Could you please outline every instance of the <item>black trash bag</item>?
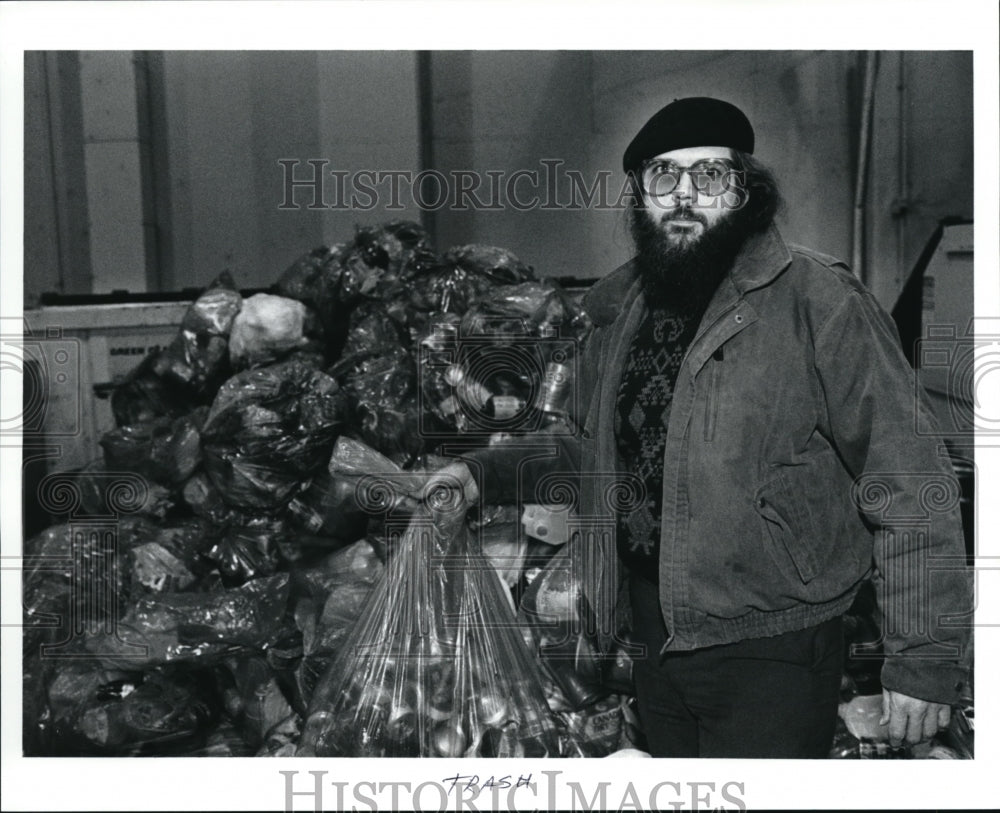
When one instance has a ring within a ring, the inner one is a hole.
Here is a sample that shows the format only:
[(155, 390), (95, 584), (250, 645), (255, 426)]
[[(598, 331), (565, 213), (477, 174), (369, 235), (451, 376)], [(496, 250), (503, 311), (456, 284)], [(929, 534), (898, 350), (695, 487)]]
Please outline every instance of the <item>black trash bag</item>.
[(490, 565), (467, 544), (464, 513), (440, 504), (415, 516), (338, 657), (314, 691), (297, 756), (421, 756), (538, 757), (558, 754), (557, 732), (541, 691), (536, 664), (514, 622), (509, 596)]
[(229, 587), (241, 585), (251, 580), (272, 575), (276, 572), (278, 565), (278, 552), (281, 537), (288, 535), (287, 527), (281, 518), (262, 516), (249, 519), (245, 524), (230, 526), (219, 540), (207, 552), (206, 557), (217, 566), (224, 584)]
[(404, 280), (417, 273), (430, 262), (434, 262), (436, 258), (430, 248), (428, 235), (417, 222), (401, 220), (394, 220), (376, 227), (364, 227), (356, 229), (353, 247), (360, 252), (369, 265), (387, 270), (390, 277), (397, 277)]
[(313, 479), (309, 487), (290, 501), (288, 505), (289, 518), (294, 526), (308, 533), (346, 542), (351, 542), (363, 536), (368, 522), (368, 515), (358, 503), (355, 491), (356, 483), (349, 479), (324, 472)]
[(289, 266), (275, 284), (273, 291), (277, 295), (297, 300), (308, 306), (316, 314), (326, 340), (328, 354), (338, 351), (340, 343), (338, 339), (343, 332), (346, 310), (338, 301), (341, 270), (341, 260), (346, 248), (344, 244), (330, 248), (323, 246), (299, 257)]
[(184, 756), (191, 757), (248, 757), (254, 755), (254, 750), (246, 744), (242, 734), (233, 722), (224, 718), (221, 723), (211, 728), (205, 733), (203, 743), (185, 751)]
[(154, 436), (166, 434), (172, 424), (172, 418), (161, 417), (148, 421), (143, 421), (118, 427), (106, 433), (100, 440), (105, 466), (108, 471), (125, 471), (139, 473), (149, 476), (150, 455)]
[(193, 670), (157, 669), (135, 678), (113, 680), (99, 685), (65, 718), (55, 724), (55, 737), (68, 752), (111, 756), (182, 755), (201, 744), (204, 734), (218, 720), (220, 703), (209, 675)]
[(208, 575), (209, 568), (203, 558), (214, 540), (214, 530), (210, 524), (200, 519), (190, 519), (171, 523), (166, 526), (147, 525), (133, 531), (134, 542), (126, 546), (126, 574), (129, 596), (134, 597), (149, 594), (175, 592), (196, 589), (201, 581)]
[(184, 502), (195, 515), (205, 519), (217, 526), (223, 526), (240, 521), (241, 513), (227, 504), (209, 476), (203, 471), (199, 471), (186, 481), (182, 490), (182, 497)]
[(429, 313), (445, 313), (464, 314), (469, 308), (488, 295), (497, 285), (496, 281), (483, 274), (466, 270), (459, 265), (443, 263), (415, 276), (410, 285), (409, 306), (411, 310)]
[(62, 648), (83, 649), (93, 634), (102, 642), (110, 637), (106, 632), (138, 597), (167, 591), (203, 589), (211, 584), (210, 573), (200, 557), (206, 543), (206, 525), (198, 521), (179, 521), (166, 526), (152, 523), (141, 517), (122, 517), (114, 523), (115, 533), (101, 527), (88, 534), (86, 525), (70, 523), (53, 526), (24, 544), (25, 563), (22, 600), (24, 609), (24, 646), (36, 654), (42, 644), (59, 644)]
[(100, 441), (103, 450), (106, 469), (110, 471), (131, 471), (150, 478), (156, 482), (169, 487), (178, 485), (191, 476), (201, 463), (200, 431), (208, 412), (207, 407), (202, 406), (187, 415), (172, 420), (167, 417), (121, 426), (105, 434)]
[(270, 735), (276, 731), (294, 712), (279, 684), (274, 672), (264, 657), (256, 655), (226, 659), (222, 668), (228, 673), (221, 678), (225, 687), (222, 693), (223, 706), (227, 714), (235, 723), (247, 745), (255, 750), (264, 745)]
[(411, 308), (427, 312), (442, 312), (462, 314), (480, 301), (489, 297), (496, 287), (536, 280), (532, 268), (522, 263), (508, 250), (491, 246), (469, 245), (451, 248), (442, 258), (439, 264), (417, 275), (411, 283)]
[(205, 403), (229, 374), (228, 338), (234, 321), (242, 306), (242, 300), (229, 273), (224, 271), (189, 308), (183, 318), (178, 336), (161, 355), (155, 372), (183, 387), (200, 399), (197, 403)]
[(192, 398), (186, 390), (158, 373), (163, 363), (162, 358), (166, 350), (148, 356), (119, 383), (114, 387), (110, 398), (113, 415), (117, 426), (135, 425), (162, 417), (173, 418), (186, 414), (193, 408)]
[(52, 526), (24, 543), (23, 608), (26, 639), (33, 645), (49, 639), (67, 638), (69, 633), (70, 617), (82, 622), (102, 620), (110, 613), (121, 610), (127, 600), (127, 582), (121, 559), (134, 537), (133, 532), (147, 526), (144, 521), (129, 517), (118, 520), (118, 534), (86, 533), (74, 522)]
[(67, 743), (63, 741), (65, 731), (76, 711), (89, 700), (93, 699), (101, 686), (112, 682), (131, 679), (137, 683), (141, 680), (141, 674), (107, 669), (78, 659), (45, 657), (36, 652), (25, 653), (23, 665), (24, 686), (23, 705), (25, 756), (67, 756)]
[(349, 318), (349, 327), (341, 357), (337, 364), (356, 358), (374, 357), (408, 348), (409, 338), (404, 328), (391, 317), (385, 305), (377, 301), (363, 301), (353, 309)]
[(43, 659), (38, 650), (27, 643), (28, 637), (25, 633), (23, 637), (24, 644), (22, 655), (22, 709), (21, 713), (22, 725), (22, 749), (25, 756), (43, 756), (52, 752), (52, 712), (46, 693), (46, 688), (50, 681), (53, 668), (52, 659)]
[(239, 588), (206, 592), (166, 593), (139, 599), (131, 603), (119, 623), (117, 636), (94, 640), (94, 654), (102, 664), (123, 668), (144, 669), (171, 662), (211, 665), (220, 658), (241, 653), (260, 652), (285, 633), (285, 615), (289, 594), (289, 575), (285, 573), (251, 581)]
[(437, 259), (429, 247), (426, 235), (419, 225), (408, 221), (392, 221), (378, 227), (362, 227), (357, 229), (353, 240), (342, 255), (339, 297), (342, 304), (353, 306), (365, 298), (383, 300), (393, 299), (402, 293), (408, 281), (416, 274), (436, 264)]
[(590, 327), (590, 321), (584, 310), (551, 280), (541, 280), (497, 287), (465, 314), (462, 323), (462, 336), (515, 336), (528, 335), (543, 338), (556, 337), (565, 338), (582, 336)]
[[(163, 521), (176, 505), (171, 490), (142, 474), (137, 483), (132, 472), (126, 472), (120, 469), (110, 471), (102, 459), (96, 459), (74, 474), (74, 483), (81, 497), (80, 504), (75, 510), (75, 516), (107, 517), (109, 513), (115, 513), (122, 502), (127, 502), (130, 514)], [(53, 519), (59, 519), (59, 515), (54, 515)]]
[(238, 508), (254, 511), (276, 509), (286, 504), (305, 482), (327, 462), (345, 415), (345, 397), (331, 376), (296, 362), (286, 362), (237, 374), (221, 388), (203, 428), (203, 453), (206, 472), (227, 503)]
[(420, 430), (419, 406), (416, 389), (416, 370), (414, 358), (406, 349), (399, 347), (376, 355), (357, 356), (341, 361), (330, 373), (337, 375), (350, 404), (350, 426), (366, 443), (404, 466), (425, 450), (424, 437)]
[(228, 333), (243, 301), (229, 273), (224, 271), (192, 304), (186, 312), (177, 335), (167, 348), (148, 357), (114, 389), (110, 398), (117, 425), (128, 425), (162, 416), (175, 417), (188, 412), (195, 406), (208, 403), (221, 383), (229, 375)]
[(455, 266), (467, 272), (482, 275), (498, 285), (507, 285), (536, 280), (533, 267), (520, 261), (514, 253), (505, 248), (479, 244), (470, 244), (453, 247), (446, 252), (442, 259), (444, 263)]

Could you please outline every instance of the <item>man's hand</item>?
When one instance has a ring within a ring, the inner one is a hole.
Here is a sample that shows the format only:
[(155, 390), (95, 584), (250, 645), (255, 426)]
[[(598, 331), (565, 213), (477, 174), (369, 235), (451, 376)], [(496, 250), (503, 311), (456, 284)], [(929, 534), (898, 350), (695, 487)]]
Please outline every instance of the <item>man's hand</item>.
[(879, 725), (888, 725), (890, 745), (897, 748), (904, 742), (909, 745), (915, 745), (920, 742), (931, 738), (940, 730), (946, 729), (950, 722), (951, 709), (948, 705), (921, 700), (883, 688), (882, 716)]
[(447, 505), (452, 509), (465, 509), (475, 504), (479, 496), (479, 488), (467, 464), (460, 461), (455, 461), (431, 474), (421, 487), (412, 495), (418, 500), (429, 501), (431, 505)]

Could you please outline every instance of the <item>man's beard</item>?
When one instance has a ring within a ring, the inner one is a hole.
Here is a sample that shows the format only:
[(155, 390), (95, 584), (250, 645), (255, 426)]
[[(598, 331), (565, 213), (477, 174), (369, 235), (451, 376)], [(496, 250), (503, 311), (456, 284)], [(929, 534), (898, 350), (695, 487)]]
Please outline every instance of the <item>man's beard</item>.
[[(737, 255), (752, 232), (742, 209), (733, 211), (711, 227), (696, 207), (683, 206), (666, 215), (663, 221), (653, 222), (647, 210), (633, 206), (630, 213), (630, 225), (637, 252), (636, 259), (646, 295), (651, 301), (673, 307), (681, 311), (701, 313), (729, 271)], [(670, 220), (702, 223), (700, 236), (691, 236), (679, 231), (672, 238), (667, 232)]]

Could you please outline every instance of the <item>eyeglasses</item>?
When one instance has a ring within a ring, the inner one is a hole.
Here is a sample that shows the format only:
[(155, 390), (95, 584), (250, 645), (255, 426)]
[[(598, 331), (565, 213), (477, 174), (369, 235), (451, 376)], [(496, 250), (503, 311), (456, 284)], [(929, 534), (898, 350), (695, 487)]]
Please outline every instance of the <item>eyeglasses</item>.
[(730, 161), (723, 159), (704, 159), (686, 167), (681, 166), (671, 161), (653, 159), (642, 163), (640, 170), (640, 178), (643, 191), (652, 196), (665, 196), (673, 192), (680, 183), (684, 173), (688, 174), (694, 187), (698, 192), (711, 196), (719, 196), (733, 188), (734, 181), (738, 181), (742, 176)]

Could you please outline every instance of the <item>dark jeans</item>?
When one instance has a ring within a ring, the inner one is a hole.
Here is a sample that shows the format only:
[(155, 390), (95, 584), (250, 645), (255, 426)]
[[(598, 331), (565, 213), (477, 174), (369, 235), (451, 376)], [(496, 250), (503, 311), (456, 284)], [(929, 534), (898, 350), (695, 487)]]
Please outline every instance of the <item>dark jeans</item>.
[(843, 635), (840, 617), (804, 630), (696, 650), (659, 655), (666, 638), (655, 586), (634, 575), (630, 580), (633, 615), (633, 641), (646, 646), (646, 656), (634, 659), (634, 675), (639, 712), (653, 757), (827, 758), (834, 734), (843, 664)]

